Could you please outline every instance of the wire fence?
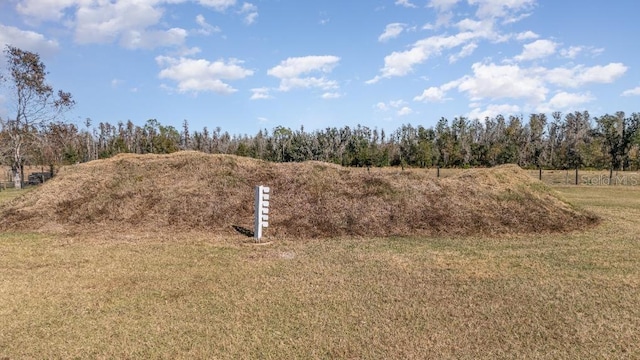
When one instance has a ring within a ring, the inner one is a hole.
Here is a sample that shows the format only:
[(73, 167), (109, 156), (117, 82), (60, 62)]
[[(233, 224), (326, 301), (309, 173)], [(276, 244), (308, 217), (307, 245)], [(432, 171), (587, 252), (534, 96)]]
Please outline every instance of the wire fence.
[(543, 170), (541, 177), (539, 170), (534, 170), (528, 171), (531, 175), (542, 180), (544, 182), (551, 185), (575, 185), (598, 186), (608, 185), (621, 186), (640, 186), (640, 173), (636, 171), (612, 171), (614, 172), (595, 170), (577, 170)]
[[(538, 179), (549, 185), (574, 185), (597, 186), (613, 185), (614, 186), (640, 186), (640, 172), (636, 171), (614, 171), (611, 173), (606, 170), (585, 170), (581, 169), (561, 170), (542, 170), (536, 169), (534, 170), (524, 170), (533, 178)], [(440, 177), (444, 178), (454, 176), (465, 170), (461, 169), (439, 169), (436, 168), (427, 170), (436, 177)]]

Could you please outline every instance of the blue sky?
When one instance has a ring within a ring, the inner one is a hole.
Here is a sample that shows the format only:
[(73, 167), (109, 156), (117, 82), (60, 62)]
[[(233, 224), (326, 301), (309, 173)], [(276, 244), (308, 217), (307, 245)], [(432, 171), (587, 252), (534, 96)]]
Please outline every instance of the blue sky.
[[(66, 119), (81, 124), (89, 117), (95, 123), (131, 120), (140, 126), (150, 117), (179, 128), (185, 118), (193, 130), (218, 127), (233, 134), (255, 134), (259, 129), (280, 126), (310, 130), (359, 124), (392, 131), (404, 124), (431, 126), (441, 117), (464, 116), (481, 119), (499, 114), (525, 116), (540, 112), (588, 110), (593, 116), (619, 111), (640, 112), (640, 56), (635, 37), (640, 35), (640, 22), (636, 20), (640, 2), (620, 0), (335, 0), (314, 1), (291, 0), (0, 0), (0, 45), (8, 44), (39, 53), (47, 66), (50, 84), (73, 94), (78, 104)], [(10, 99), (0, 94), (0, 117), (11, 117)]]

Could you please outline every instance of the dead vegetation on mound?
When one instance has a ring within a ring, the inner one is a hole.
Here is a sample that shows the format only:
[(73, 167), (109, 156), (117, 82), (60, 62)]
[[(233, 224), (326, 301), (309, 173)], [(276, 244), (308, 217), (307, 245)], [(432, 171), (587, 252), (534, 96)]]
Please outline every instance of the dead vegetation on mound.
[(12, 230), (80, 232), (91, 231), (209, 231), (219, 233), (236, 233), (235, 228), (253, 228), (253, 186), (261, 184), (272, 187), (270, 226), (265, 233), (267, 237), (319, 237), (417, 235), (485, 235), (572, 231), (596, 223), (597, 217), (567, 204), (544, 184), (532, 178), (517, 166), (510, 165), (487, 169), (471, 169), (451, 178), (435, 179), (422, 170), (372, 169), (357, 169), (316, 162), (278, 164), (227, 155), (211, 155), (195, 152), (181, 152), (169, 155), (138, 155), (124, 154), (111, 158), (63, 168), (57, 177), (33, 191), (0, 206), (0, 230)]

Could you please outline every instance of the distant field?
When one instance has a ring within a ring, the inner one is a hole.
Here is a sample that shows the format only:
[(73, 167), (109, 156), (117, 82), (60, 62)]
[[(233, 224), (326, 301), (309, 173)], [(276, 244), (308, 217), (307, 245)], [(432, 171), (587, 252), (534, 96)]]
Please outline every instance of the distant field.
[[(355, 238), (284, 241), (273, 239), (273, 244), (257, 246), (242, 237), (218, 237), (204, 233), (140, 234), (103, 233), (62, 236), (8, 233), (0, 234), (0, 359), (39, 358), (263, 358), (267, 359), (322, 358), (418, 359), (433, 358), (640, 358), (640, 237), (640, 187), (565, 186), (553, 188), (574, 204), (588, 208), (604, 218), (604, 223), (591, 231), (549, 236), (517, 236), (494, 238)], [(0, 192), (0, 198), (7, 199), (16, 193)]]

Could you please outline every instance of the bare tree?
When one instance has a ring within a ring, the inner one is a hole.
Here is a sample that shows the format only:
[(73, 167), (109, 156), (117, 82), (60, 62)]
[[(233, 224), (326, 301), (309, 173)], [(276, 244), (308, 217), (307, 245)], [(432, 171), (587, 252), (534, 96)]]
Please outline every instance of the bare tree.
[(11, 164), (13, 179), (16, 188), (22, 188), (23, 178), (24, 178), (23, 169), (28, 152), (39, 146), (42, 130), (50, 123), (58, 118), (65, 111), (73, 107), (75, 103), (70, 93), (61, 91), (55, 93), (52, 87), (46, 83), (46, 69), (38, 54), (7, 45), (4, 51), (7, 61), (8, 75), (0, 75), (0, 81), (8, 86), (9, 98), (13, 106), (13, 119), (9, 118), (1, 122), (2, 128), (8, 139), (6, 143), (4, 154)]

